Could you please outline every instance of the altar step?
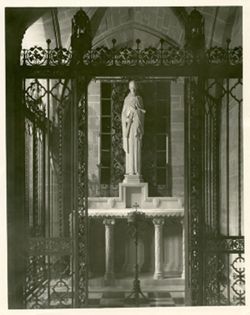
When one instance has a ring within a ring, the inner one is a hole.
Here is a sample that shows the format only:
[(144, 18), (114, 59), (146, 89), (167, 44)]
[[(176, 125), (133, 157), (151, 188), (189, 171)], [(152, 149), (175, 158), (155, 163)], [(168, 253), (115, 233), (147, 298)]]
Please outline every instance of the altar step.
[[(148, 291), (154, 290), (175, 291), (184, 291), (184, 279), (180, 278), (181, 277), (175, 278), (168, 278), (155, 280), (152, 275), (148, 276), (141, 276), (140, 279), (141, 289)], [(120, 279), (115, 279), (111, 281), (107, 281), (102, 277), (95, 278), (89, 279), (89, 289), (95, 291), (108, 291), (115, 288), (115, 290), (124, 291), (130, 290), (133, 285), (133, 277), (128, 277)]]

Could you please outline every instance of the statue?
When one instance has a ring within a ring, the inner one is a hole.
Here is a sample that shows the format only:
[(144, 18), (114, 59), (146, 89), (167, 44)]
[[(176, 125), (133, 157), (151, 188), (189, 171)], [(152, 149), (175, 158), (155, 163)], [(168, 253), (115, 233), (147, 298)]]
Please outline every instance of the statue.
[(123, 144), (123, 148), (126, 154), (126, 175), (141, 175), (141, 150), (142, 138), (144, 131), (144, 118), (145, 110), (143, 109), (143, 105), (142, 98), (137, 93), (137, 85), (135, 81), (129, 81), (129, 87), (130, 93), (125, 97), (122, 113), (122, 124)]

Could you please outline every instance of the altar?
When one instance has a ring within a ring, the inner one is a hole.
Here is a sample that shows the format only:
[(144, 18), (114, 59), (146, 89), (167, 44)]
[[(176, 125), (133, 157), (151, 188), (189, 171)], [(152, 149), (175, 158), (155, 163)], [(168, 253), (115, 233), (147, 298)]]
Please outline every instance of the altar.
[[(128, 217), (134, 210), (134, 205), (139, 205), (139, 211), (145, 213), (145, 219), (141, 227), (142, 232), (139, 235), (139, 268), (141, 272), (152, 274), (152, 279), (163, 279), (166, 277), (177, 277), (184, 278), (184, 230), (183, 219), (184, 213), (182, 201), (179, 197), (148, 197), (148, 183), (140, 181), (139, 177), (133, 176), (125, 176), (124, 181), (119, 184), (119, 197), (89, 197), (90, 239), (90, 266), (92, 266), (91, 274), (94, 275), (103, 272), (105, 284), (115, 284), (116, 278), (121, 278), (132, 274), (134, 269), (134, 245), (128, 231)], [(168, 228), (176, 231), (175, 239), (168, 234)]]

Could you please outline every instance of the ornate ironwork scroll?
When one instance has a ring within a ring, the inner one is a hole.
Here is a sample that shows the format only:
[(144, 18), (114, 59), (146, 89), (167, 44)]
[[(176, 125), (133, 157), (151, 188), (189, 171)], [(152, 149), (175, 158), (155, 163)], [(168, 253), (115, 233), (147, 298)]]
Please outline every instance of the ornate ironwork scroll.
[(43, 238), (33, 238), (29, 239), (28, 250), (29, 255), (27, 261), (25, 294), (26, 308), (54, 308), (52, 307), (61, 308), (72, 307), (72, 273), (71, 269), (72, 261), (72, 252), (71, 240), (68, 238)]
[(244, 250), (244, 238), (239, 238), (237, 239), (233, 238), (225, 238), (215, 239), (208, 241), (205, 253), (205, 258), (204, 265), (205, 263), (204, 284), (204, 305), (245, 305), (245, 260), (243, 256)]
[[(128, 66), (132, 67), (137, 66), (168, 66), (172, 65), (177, 66), (182, 66), (202, 64), (227, 65), (236, 65), (242, 63), (242, 47), (227, 48), (217, 47), (217, 46), (197, 52), (187, 48), (181, 48), (170, 46), (165, 47), (163, 40), (160, 48), (148, 47), (144, 49), (140, 48), (140, 40), (137, 40), (137, 48), (123, 47), (125, 48), (110, 48), (102, 46), (90, 50), (86, 53), (84, 55), (80, 61), (81, 64), (87, 66), (105, 66), (109, 67), (118, 66)], [(20, 62), (22, 66), (69, 66), (73, 60), (72, 51), (65, 48), (46, 49), (38, 46), (35, 46), (29, 49), (24, 49), (21, 54), (21, 58)]]
[(75, 217), (74, 233), (75, 243), (75, 251), (74, 255), (75, 265), (75, 307), (83, 307), (87, 305), (88, 301), (88, 223), (88, 176), (87, 172), (88, 168), (88, 132), (87, 91), (88, 81), (84, 78), (76, 78), (76, 87), (77, 117), (77, 159), (78, 163), (77, 176), (77, 210), (74, 215)]
[(72, 287), (71, 280), (72, 276), (70, 268), (71, 264), (70, 256), (63, 252), (59, 257), (57, 251), (56, 256), (50, 255), (49, 256), (41, 254), (41, 250), (39, 255), (30, 255), (27, 262), (26, 284), (25, 293), (26, 308), (34, 309), (35, 308), (63, 308), (72, 307)]
[(202, 105), (203, 104), (202, 95), (199, 94), (203, 86), (197, 79), (193, 78), (185, 80), (185, 85), (186, 111), (185, 115), (186, 133), (186, 138), (185, 143), (189, 143), (189, 147), (185, 149), (186, 171), (186, 206), (188, 226), (189, 226), (187, 237), (188, 243), (188, 262), (187, 269), (188, 279), (186, 288), (192, 305), (202, 305), (202, 294), (201, 290), (202, 284), (202, 270), (203, 266), (202, 255), (202, 248), (203, 244), (202, 233), (202, 228), (203, 224), (202, 217), (202, 213), (203, 201), (202, 196), (203, 192), (202, 187), (202, 161), (201, 157), (202, 149), (202, 125), (203, 111), (204, 109)]

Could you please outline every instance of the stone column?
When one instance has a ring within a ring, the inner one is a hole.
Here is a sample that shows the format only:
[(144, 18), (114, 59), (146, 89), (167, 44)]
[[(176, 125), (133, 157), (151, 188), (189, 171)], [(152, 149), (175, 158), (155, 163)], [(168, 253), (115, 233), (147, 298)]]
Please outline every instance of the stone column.
[(182, 273), (181, 278), (184, 279), (185, 279), (185, 235), (184, 222), (184, 218), (182, 218), (180, 222), (182, 226)]
[(155, 266), (154, 279), (161, 279), (163, 276), (163, 236), (162, 234), (163, 230), (164, 218), (155, 218), (154, 217), (153, 222), (155, 229)]
[(103, 224), (105, 225), (105, 272), (104, 279), (106, 284), (109, 284), (114, 278), (114, 245), (113, 230), (115, 222), (115, 219), (109, 218), (103, 220)]

